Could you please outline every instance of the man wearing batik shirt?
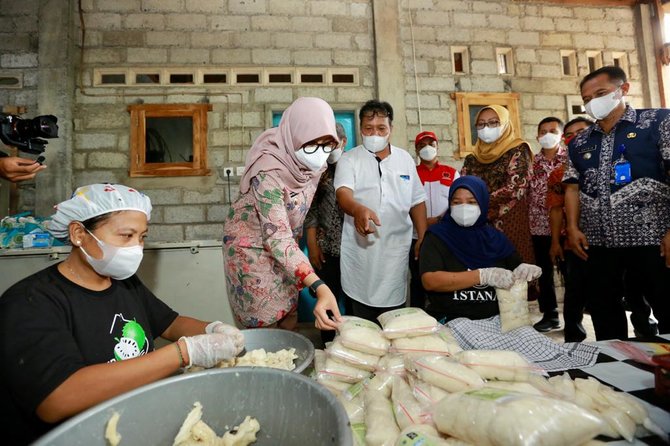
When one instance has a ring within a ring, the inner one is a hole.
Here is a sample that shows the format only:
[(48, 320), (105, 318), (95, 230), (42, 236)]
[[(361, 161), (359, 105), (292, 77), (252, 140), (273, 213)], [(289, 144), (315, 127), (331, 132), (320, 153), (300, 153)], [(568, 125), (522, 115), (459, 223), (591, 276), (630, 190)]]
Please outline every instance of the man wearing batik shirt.
[[(438, 222), (446, 211), (449, 205), (448, 199), (450, 187), (454, 180), (460, 176), (456, 169), (445, 164), (441, 164), (438, 159), (438, 140), (434, 132), (424, 131), (418, 134), (415, 139), (415, 147), (416, 153), (420, 160), (417, 171), (426, 195), (427, 226), (429, 226)], [(417, 233), (414, 229), (412, 244), (410, 250), (409, 265), (411, 277), (410, 284), (410, 307), (425, 308), (426, 292), (422, 284), (419, 272), (419, 260), (413, 255), (417, 239)]]
[(557, 117), (548, 117), (541, 120), (538, 126), (537, 139), (541, 146), (541, 151), (534, 157), (533, 170), (530, 182), (529, 222), (536, 262), (542, 270), (542, 274), (539, 279), (540, 293), (538, 297), (540, 310), (543, 314), (542, 319), (533, 326), (537, 331), (544, 332), (560, 328), (559, 318), (554, 283), (553, 265), (549, 253), (551, 245), (551, 232), (549, 222), (549, 211), (546, 205), (547, 184), (550, 173), (566, 161), (566, 152), (561, 143), (563, 131), (563, 122)]
[(670, 300), (667, 293), (670, 288), (670, 110), (662, 109), (636, 110), (624, 101), (629, 88), (625, 73), (619, 67), (604, 67), (587, 75), (579, 85), (587, 112), (598, 122), (578, 135), (569, 145), (569, 164), (563, 179), (567, 185), (565, 195), (568, 237), (575, 253), (586, 260), (588, 277), (587, 304), (591, 314), (597, 339), (627, 338), (627, 323), (619, 289), (623, 272), (635, 278), (637, 288), (650, 304), (659, 323), (658, 328), (661, 333), (670, 332)]

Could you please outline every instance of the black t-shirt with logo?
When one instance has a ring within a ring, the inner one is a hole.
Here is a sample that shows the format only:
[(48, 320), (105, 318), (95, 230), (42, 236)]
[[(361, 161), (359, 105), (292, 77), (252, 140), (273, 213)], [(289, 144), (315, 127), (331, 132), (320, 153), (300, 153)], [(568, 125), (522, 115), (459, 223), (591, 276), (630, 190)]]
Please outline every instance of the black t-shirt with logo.
[[(471, 319), (483, 319), (499, 314), (498, 303), (495, 288), (490, 286), (474, 286), (469, 288), (450, 292), (435, 292), (425, 291), (429, 302), (426, 311), (434, 317), (444, 323), (455, 318), (464, 317)], [(420, 273), (443, 271), (452, 272), (464, 272), (468, 270), (452, 253), (440, 238), (431, 233), (426, 233), (420, 253)], [(512, 270), (523, 262), (518, 253), (515, 252), (508, 257), (498, 262), (493, 266)]]
[(92, 291), (79, 286), (65, 278), (54, 265), (15, 284), (0, 297), (0, 385), (4, 389), (0, 394), (0, 426), (9, 439), (7, 444), (27, 444), (54, 426), (39, 420), (35, 414), (36, 408), (46, 397), (76, 371), (90, 365), (118, 361), (144, 355), (154, 349), (154, 339), (160, 336), (179, 315), (152, 294), (136, 276), (121, 281), (113, 280), (108, 290)]

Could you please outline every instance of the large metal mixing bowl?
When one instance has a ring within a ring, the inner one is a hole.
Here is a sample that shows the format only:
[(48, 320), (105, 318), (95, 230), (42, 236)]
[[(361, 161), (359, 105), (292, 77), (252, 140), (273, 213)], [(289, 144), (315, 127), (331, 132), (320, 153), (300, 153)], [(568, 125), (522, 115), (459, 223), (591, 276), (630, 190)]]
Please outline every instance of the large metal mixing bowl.
[(304, 336), (295, 332), (279, 329), (248, 329), (241, 331), (245, 337), (245, 348), (247, 352), (257, 349), (263, 348), (268, 352), (275, 352), (284, 349), (295, 348), (298, 358), (294, 360), (296, 367), (292, 372), (301, 373), (312, 363), (314, 356), (314, 346), (311, 341)]
[(194, 402), (199, 401), (203, 406), (203, 420), (220, 435), (250, 415), (258, 419), (261, 427), (255, 446), (290, 446), (353, 445), (347, 413), (335, 397), (324, 387), (300, 374), (268, 368), (232, 368), (212, 370), (169, 378), (134, 390), (94, 407), (64, 423), (37, 441), (34, 446), (105, 446), (104, 432), (107, 423), (114, 412), (120, 413), (117, 430), (122, 436), (120, 446), (155, 446), (170, 445)]

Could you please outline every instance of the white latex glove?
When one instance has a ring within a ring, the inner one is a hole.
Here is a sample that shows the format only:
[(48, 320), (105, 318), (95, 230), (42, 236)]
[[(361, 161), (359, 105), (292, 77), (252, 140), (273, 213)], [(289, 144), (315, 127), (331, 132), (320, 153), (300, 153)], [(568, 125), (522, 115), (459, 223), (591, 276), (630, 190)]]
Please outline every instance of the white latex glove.
[(536, 279), (540, 277), (542, 273), (541, 267), (531, 264), (523, 263), (517, 266), (513, 272), (514, 279), (523, 280), (529, 282)]
[(240, 330), (232, 325), (226, 324), (220, 321), (214, 321), (206, 326), (205, 330), (207, 334), (215, 333), (219, 333), (228, 335), (232, 337), (235, 345), (240, 351), (244, 348), (245, 344), (245, 340), (244, 336)]
[(195, 365), (207, 368), (211, 368), (222, 360), (230, 359), (236, 356), (241, 350), (235, 345), (234, 338), (226, 334), (218, 333), (206, 334), (189, 337), (182, 337), (186, 344), (189, 357), (189, 363), (188, 367)]
[(480, 284), (491, 286), (498, 288), (509, 289), (514, 283), (513, 272), (503, 268), (497, 268), (493, 267), (491, 268), (483, 268), (479, 269), (480, 280)]

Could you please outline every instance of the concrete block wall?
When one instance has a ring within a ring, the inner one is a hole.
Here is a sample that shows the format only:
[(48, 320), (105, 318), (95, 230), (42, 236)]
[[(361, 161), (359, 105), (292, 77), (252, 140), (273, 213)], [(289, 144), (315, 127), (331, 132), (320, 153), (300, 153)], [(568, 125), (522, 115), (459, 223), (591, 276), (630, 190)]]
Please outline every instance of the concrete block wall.
[[(253, 2), (237, 0), (128, 0), (116, 2), (84, 0), (82, 4), (86, 30), (83, 73), (84, 91), (77, 90), (75, 117), (74, 184), (79, 185), (95, 181), (114, 181), (129, 184), (147, 193), (155, 204), (149, 239), (174, 241), (200, 239), (220, 239), (229, 201), (237, 196), (239, 178), (234, 178), (229, 188), (222, 174), (223, 166), (243, 165), (246, 154), (255, 138), (270, 125), (271, 112), (283, 109), (299, 96), (318, 96), (328, 101), (336, 109), (353, 110), (364, 101), (374, 96), (374, 59), (370, 2), (358, 0), (257, 0)], [(214, 109), (208, 115), (208, 131), (209, 177), (155, 178), (128, 178), (130, 118), (126, 108), (131, 103), (171, 103), (200, 102), (204, 97), (212, 104)], [(313, 67), (354, 66), (358, 68), (361, 81), (359, 86), (256, 86), (209, 89), (194, 87), (194, 95), (177, 95), (174, 90), (189, 90), (183, 87), (130, 89), (92, 87), (92, 69), (97, 68), (134, 66), (176, 67), (247, 66), (269, 67), (280, 66)]]
[[(634, 12), (632, 8), (568, 6), (501, 0), (447, 2), (439, 0), (405, 0), (401, 2), (402, 37), (407, 78), (406, 83), (408, 136), (419, 132), (419, 125), (414, 74), (416, 70), (420, 92), (422, 125), (424, 130), (432, 130), (442, 137), (442, 155), (445, 161), (458, 167), (462, 161), (458, 159), (458, 133), (455, 101), (449, 96), (452, 91), (475, 92), (515, 92), (520, 94), (520, 111), (523, 137), (537, 150), (536, 132), (537, 124), (544, 116), (557, 116), (563, 120), (567, 118), (566, 95), (579, 95), (578, 83), (589, 72), (586, 51), (602, 51), (604, 64), (612, 64), (612, 52), (627, 52), (633, 105), (642, 106), (640, 64), (634, 26)], [(470, 64), (468, 74), (452, 74), (451, 45), (469, 48)], [(515, 74), (511, 76), (497, 74), (496, 47), (512, 47)], [(579, 73), (575, 76), (563, 76), (560, 50), (576, 50)], [(417, 62), (415, 68), (412, 56), (413, 45)]]

